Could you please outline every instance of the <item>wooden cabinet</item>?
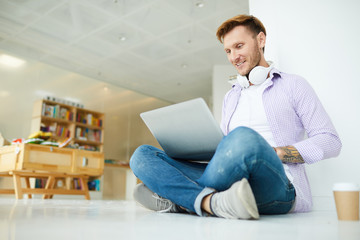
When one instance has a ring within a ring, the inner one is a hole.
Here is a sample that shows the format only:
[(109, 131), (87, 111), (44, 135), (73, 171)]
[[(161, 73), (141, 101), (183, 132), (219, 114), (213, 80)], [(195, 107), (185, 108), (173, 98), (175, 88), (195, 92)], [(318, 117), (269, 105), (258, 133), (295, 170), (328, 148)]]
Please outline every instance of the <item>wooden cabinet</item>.
[[(90, 195), (93, 195), (88, 188), (89, 183), (86, 181), (99, 181), (104, 169), (104, 154), (101, 152), (94, 152), (83, 150), (62, 148), (32, 144), (22, 144), (0, 147), (0, 175), (3, 177), (14, 177), (14, 184), (15, 190), (11, 190), (7, 189), (3, 190), (0, 189), (0, 193), (12, 194), (16, 193), (16, 198), (21, 199), (24, 193), (33, 194), (46, 194), (42, 197), (46, 197), (54, 194), (73, 195), (85, 195), (85, 199), (90, 199)], [(60, 189), (53, 189), (57, 180), (66, 181), (66, 188)], [(47, 185), (36, 189), (36, 180), (45, 180)], [(25, 177), (26, 188), (21, 187), (21, 177)], [(29, 178), (36, 178), (32, 188)], [(102, 190), (98, 189), (93, 193), (100, 193), (100, 198), (102, 198)]]
[(73, 153), (72, 149), (61, 148), (55, 147), (43, 146), (35, 144), (21, 144), (16, 151), (20, 151), (23, 156), (18, 161), (16, 170), (39, 170), (52, 172), (69, 173), (73, 173), (73, 159)]
[(100, 176), (103, 174), (104, 164), (104, 154), (100, 152), (94, 152), (83, 150), (62, 148), (38, 145), (34, 144), (18, 144), (0, 148), (0, 172), (4, 172), (16, 170), (52, 172), (53, 173), (78, 174), (77, 175), (81, 174), (89, 176)]
[(74, 169), (73, 171), (79, 174), (83, 174), (91, 176), (98, 176), (102, 175), (104, 166), (104, 154), (99, 152), (94, 152), (82, 150), (79, 150), (75, 152), (74, 159)]
[(64, 139), (71, 138), (70, 144), (78, 146), (81, 149), (103, 152), (104, 128), (104, 114), (102, 113), (55, 102), (47, 100), (40, 100), (34, 104), (31, 127), (31, 133), (39, 131), (48, 132), (52, 132), (52, 139), (60, 141)]

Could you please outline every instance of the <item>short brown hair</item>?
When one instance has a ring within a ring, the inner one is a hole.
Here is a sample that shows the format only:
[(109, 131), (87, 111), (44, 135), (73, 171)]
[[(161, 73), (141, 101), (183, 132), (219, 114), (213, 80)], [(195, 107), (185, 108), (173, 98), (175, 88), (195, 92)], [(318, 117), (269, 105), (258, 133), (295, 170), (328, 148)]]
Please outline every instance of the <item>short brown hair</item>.
[(264, 26), (260, 20), (255, 17), (251, 15), (238, 15), (234, 17), (229, 19), (222, 24), (218, 29), (216, 35), (218, 39), (222, 44), (223, 42), (224, 36), (228, 33), (234, 28), (238, 26), (245, 26), (250, 31), (254, 34), (254, 37), (258, 35), (261, 31), (262, 32), (266, 35), (266, 31)]

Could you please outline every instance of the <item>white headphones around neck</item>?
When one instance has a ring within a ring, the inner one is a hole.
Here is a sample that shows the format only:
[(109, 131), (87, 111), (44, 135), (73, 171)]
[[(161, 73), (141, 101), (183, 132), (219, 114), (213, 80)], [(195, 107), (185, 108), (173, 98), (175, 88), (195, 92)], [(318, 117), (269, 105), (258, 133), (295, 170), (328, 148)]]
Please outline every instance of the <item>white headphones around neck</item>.
[(268, 60), (269, 67), (257, 66), (252, 69), (249, 74), (249, 80), (246, 76), (242, 76), (239, 74), (237, 74), (237, 78), (236, 79), (242, 88), (248, 88), (250, 85), (249, 81), (250, 82), (254, 85), (258, 85), (262, 84), (266, 80), (269, 73), (273, 68), (274, 66), (273, 62), (269, 61)]

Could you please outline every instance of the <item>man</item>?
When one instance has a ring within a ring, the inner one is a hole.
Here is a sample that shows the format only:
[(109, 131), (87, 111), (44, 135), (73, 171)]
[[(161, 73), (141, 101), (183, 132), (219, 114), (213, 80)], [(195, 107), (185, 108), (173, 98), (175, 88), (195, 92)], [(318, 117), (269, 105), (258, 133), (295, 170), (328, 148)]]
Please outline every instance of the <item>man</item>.
[[(137, 186), (134, 192), (135, 199), (149, 209), (165, 212), (193, 212), (201, 216), (211, 215), (224, 218), (247, 219), (258, 219), (260, 214), (282, 214), (290, 212), (303, 212), (310, 211), (312, 204), (311, 193), (305, 170), (305, 164), (311, 164), (323, 159), (337, 156), (340, 152), (342, 144), (330, 119), (310, 85), (301, 77), (281, 72), (264, 59), (264, 51), (266, 40), (266, 31), (262, 23), (254, 16), (240, 15), (227, 20), (218, 28), (217, 37), (223, 45), (229, 61), (238, 71), (237, 81), (224, 98), (221, 127), (225, 136), (218, 146), (215, 154), (208, 164), (178, 161), (170, 158), (162, 151), (151, 146), (140, 146), (131, 157), (130, 165), (135, 175), (144, 182)], [(303, 138), (306, 132), (307, 138)]]

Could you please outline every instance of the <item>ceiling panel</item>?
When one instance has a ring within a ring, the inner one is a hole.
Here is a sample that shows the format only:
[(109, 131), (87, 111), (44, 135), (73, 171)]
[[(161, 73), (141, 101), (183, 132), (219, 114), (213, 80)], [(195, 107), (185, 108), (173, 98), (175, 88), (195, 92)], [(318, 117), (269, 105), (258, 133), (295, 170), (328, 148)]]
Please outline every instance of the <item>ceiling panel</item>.
[(233, 9), (231, 8), (239, 9), (244, 1), (232, 0), (181, 0), (183, 1), (175, 0), (167, 0), (167, 2), (179, 11), (191, 18), (195, 20), (200, 20), (209, 16), (214, 15), (214, 13), (228, 9)]
[(162, 37), (162, 40), (166, 42), (176, 46), (182, 49), (183, 50), (194, 50), (204, 48), (212, 45), (216, 42), (214, 37), (214, 33), (212, 33), (204, 28), (198, 24), (193, 24), (177, 31), (171, 33)]
[(20, 56), (31, 59), (38, 60), (48, 52), (40, 46), (35, 46), (31, 45), (31, 43), (24, 41), (18, 38), (19, 39), (8, 39), (5, 41), (1, 41), (0, 44), (0, 49), (4, 49), (7, 53), (11, 53), (15, 56)]
[(207, 98), (211, 97), (211, 77), (213, 65), (218, 64), (227, 64), (227, 60), (221, 45), (215, 37), (215, 32), (218, 26), (225, 20), (235, 15), (248, 12), (248, 1), (241, 0), (91, 0), (0, 0), (0, 50), (20, 57), (37, 60), (49, 64), (111, 84), (136, 91), (172, 102), (177, 102), (201, 96)]
[(42, 21), (38, 21), (34, 26), (36, 28), (44, 32), (68, 42), (73, 42), (78, 38), (108, 24), (114, 19), (103, 13), (103, 12), (96, 9), (94, 7), (85, 5), (80, 2), (76, 1), (69, 1), (44, 17)]
[(147, 42), (133, 50), (133, 52), (140, 56), (147, 58), (150, 60), (155, 61), (159, 61), (165, 58), (173, 57), (174, 55), (179, 54), (179, 50), (176, 49), (172, 46), (168, 44), (164, 43), (159, 40), (152, 40), (154, 41)]
[[(62, 56), (50, 55), (51, 56), (47, 56), (45, 60), (44, 58), (43, 61), (50, 64), (61, 68), (70, 70), (71, 71), (77, 72), (77, 70), (85, 66), (82, 64), (81, 60), (68, 58)], [(84, 73), (82, 73), (86, 76), (88, 74)]]
[(211, 65), (224, 64), (228, 64), (227, 56), (226, 55), (223, 46), (219, 41), (214, 47), (209, 47), (204, 49), (200, 49), (193, 52), (194, 55), (201, 57), (201, 58), (206, 60), (206, 63)]
[(151, 5), (156, 1), (152, 0), (135, 0), (137, 1), (131, 0), (87, 0), (86, 2), (95, 6), (96, 6), (103, 11), (116, 17), (122, 17), (132, 13), (138, 11)]
[(32, 11), (25, 6), (20, 5), (20, 6), (17, 5), (12, 2), (8, 1), (1, 1), (1, 4), (0, 13), (3, 18), (3, 19), (7, 19), (7, 21), (15, 22), (19, 24), (24, 26), (34, 21), (39, 18), (40, 15), (37, 13)]
[(103, 41), (107, 42), (113, 45), (115, 49), (125, 49), (142, 43), (151, 39), (152, 36), (144, 31), (138, 28), (128, 24), (123, 21), (118, 21), (117, 23), (110, 27), (102, 30), (95, 34), (95, 36)]
[(98, 61), (102, 61), (102, 59), (105, 59), (117, 54), (120, 50), (117, 47), (110, 43), (101, 39), (94, 37), (89, 37), (81, 40), (77, 42), (72, 45), (73, 47), (81, 49), (85, 51), (89, 51), (92, 52), (98, 56)]
[[(2, 15), (0, 15), (0, 37), (9, 39), (10, 37), (20, 31), (24, 26), (24, 25), (14, 21), (11, 19), (7, 18)], [(0, 39), (3, 40), (5, 39)]]
[(61, 0), (35, 0), (37, 1), (29, 0), (8, 0), (6, 1), (1, 1), (5, 3), (4, 4), (8, 3), (13, 5), (16, 9), (21, 9), (29, 11), (36, 13), (40, 15), (46, 14), (47, 12), (56, 7), (63, 4), (63, 3), (67, 1)]
[(135, 25), (144, 30), (155, 35), (161, 35), (168, 32), (173, 30), (180, 26), (191, 23), (190, 19), (175, 10), (167, 4), (167, 1), (154, 1), (155, 3), (134, 13), (129, 16), (124, 18), (124, 20)]
[(174, 59), (167, 61), (163, 62), (165, 63), (163, 64), (170, 68), (171, 68), (180, 74), (185, 74), (198, 71), (205, 70), (212, 71), (212, 65), (208, 63), (203, 59), (199, 58), (196, 54), (191, 53), (189, 54), (183, 55)]
[(67, 44), (63, 41), (60, 39), (43, 32), (39, 32), (38, 30), (30, 28), (25, 29), (27, 30), (22, 31), (22, 33), (16, 36), (16, 40), (29, 44), (35, 48), (46, 49), (47, 52), (53, 53), (59, 51), (64, 48), (65, 48)]

